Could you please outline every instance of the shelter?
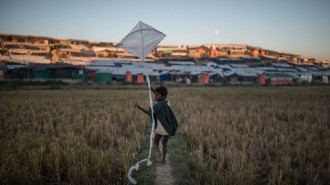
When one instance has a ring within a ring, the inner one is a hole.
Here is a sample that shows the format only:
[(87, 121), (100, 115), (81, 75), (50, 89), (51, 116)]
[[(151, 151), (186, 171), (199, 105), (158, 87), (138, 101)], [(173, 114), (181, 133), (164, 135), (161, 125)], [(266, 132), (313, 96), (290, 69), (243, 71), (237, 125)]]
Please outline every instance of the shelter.
[(172, 77), (170, 76), (172, 76), (170, 72), (166, 71), (164, 73), (163, 71), (160, 75), (160, 79), (163, 81), (171, 81)]
[(126, 82), (130, 82), (131, 84), (132, 80), (132, 73), (131, 72), (127, 72), (126, 75), (125, 80)]
[(167, 64), (170, 66), (176, 65), (187, 66), (195, 66), (195, 62), (191, 61), (169, 61)]
[(267, 84), (272, 85), (289, 85), (293, 84), (293, 77), (290, 75), (285, 73), (273, 72), (271, 73), (266, 73), (266, 80)]
[(137, 74), (136, 77), (136, 82), (139, 83), (144, 83), (145, 81), (144, 82), (144, 78), (143, 74)]
[(210, 80), (209, 74), (204, 73), (203, 76), (203, 83), (205, 84), (209, 84), (209, 78)]
[(267, 84), (266, 83), (266, 75), (264, 74), (260, 75), (258, 77), (258, 84), (263, 85)]
[(6, 77), (7, 71), (7, 67), (4, 65), (0, 65), (0, 79), (5, 79)]
[(229, 64), (242, 63), (243, 61), (243, 59), (239, 58), (231, 58), (221, 57), (217, 57), (219, 58), (215, 58), (214, 61), (215, 63), (220, 64)]
[(202, 45), (189, 45), (187, 46), (188, 52), (187, 56), (188, 55), (190, 57), (202, 58), (207, 54), (208, 50), (208, 48)]
[(211, 73), (209, 74), (210, 78), (210, 82), (211, 84), (222, 83), (224, 82), (224, 77), (222, 71), (221, 73), (219, 72), (214, 72), (216, 73)]
[(75, 74), (83, 73), (79, 70), (83, 70), (83, 68), (69, 64), (63, 63), (59, 63), (61, 64), (33, 64), (28, 67), (31, 68), (33, 73), (36, 74), (38, 78), (51, 78), (58, 79), (56, 78), (67, 79), (74, 79)]
[(84, 71), (85, 69), (86, 77), (89, 79), (95, 79), (96, 78), (96, 74), (97, 70), (85, 68)]
[(95, 82), (100, 84), (107, 83), (112, 83), (112, 74), (110, 73), (96, 73), (96, 78)]
[(245, 63), (260, 63), (261, 61), (262, 60), (258, 57), (240, 57), (243, 61)]
[(162, 57), (176, 57), (180, 58), (189, 56), (188, 55), (188, 52), (187, 47), (178, 47), (180, 46), (168, 47), (160, 46), (156, 48), (156, 50), (157, 56)]
[(13, 79), (20, 79), (29, 78), (30, 76), (29, 69), (27, 65), (6, 65), (8, 78)]
[(230, 49), (232, 50), (228, 50), (228, 55), (246, 55), (247, 54), (247, 50), (242, 50), (234, 49)]
[(81, 52), (83, 57), (95, 57), (95, 54), (93, 50), (82, 50)]

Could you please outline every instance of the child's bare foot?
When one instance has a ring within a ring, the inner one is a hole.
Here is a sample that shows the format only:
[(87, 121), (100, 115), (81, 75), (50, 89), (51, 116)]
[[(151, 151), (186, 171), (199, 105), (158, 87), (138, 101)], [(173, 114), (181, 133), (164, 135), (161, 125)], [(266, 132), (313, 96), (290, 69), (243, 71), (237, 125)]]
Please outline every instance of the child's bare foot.
[(157, 156), (156, 160), (159, 164), (161, 162), (162, 154), (160, 151)]

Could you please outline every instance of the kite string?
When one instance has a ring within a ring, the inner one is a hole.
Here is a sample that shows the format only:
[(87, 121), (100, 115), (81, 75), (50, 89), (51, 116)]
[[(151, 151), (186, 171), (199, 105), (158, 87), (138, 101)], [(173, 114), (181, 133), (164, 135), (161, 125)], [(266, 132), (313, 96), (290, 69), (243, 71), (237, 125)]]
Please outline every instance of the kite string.
[(138, 115), (139, 111), (136, 109), (135, 108), (134, 115), (134, 120), (135, 134), (135, 138), (137, 142), (138, 146), (138, 151), (134, 153), (133, 152), (133, 156), (137, 163), (138, 162), (138, 158), (137, 160), (136, 156), (140, 151), (140, 144), (138, 136), (138, 132), (137, 123), (138, 116), (140, 119), (140, 115), (139, 117)]
[(142, 160), (138, 162), (133, 166), (131, 166), (128, 173), (128, 177), (129, 181), (133, 184), (135, 184), (137, 183), (135, 179), (131, 177), (131, 174), (133, 170), (138, 170), (139, 168), (140, 163), (147, 161), (147, 165), (149, 166), (153, 163), (150, 160), (152, 148), (153, 146), (153, 139), (155, 124), (155, 122), (153, 114), (154, 110), (153, 109), (153, 104), (151, 95), (151, 91), (150, 80), (148, 75), (146, 75), (147, 82), (148, 84), (149, 94), (149, 98), (151, 111), (152, 123), (152, 127), (150, 135), (150, 142), (149, 153), (148, 158)]
[[(138, 136), (139, 132), (138, 131), (137, 120), (140, 120), (140, 111), (136, 110), (138, 109), (133, 109), (135, 110), (134, 113), (134, 124), (133, 122), (134, 126), (135, 130), (134, 129), (135, 135), (135, 139), (138, 145), (138, 149), (137, 152), (133, 153), (133, 157), (136, 161), (137, 162), (139, 161), (136, 156), (140, 151), (141, 149), (140, 141), (138, 140), (140, 140)], [(142, 99), (142, 95), (139, 99), (142, 101), (143, 97)]]
[[(136, 156), (139, 153), (141, 149), (140, 140), (138, 136), (142, 136), (137, 134), (139, 134), (138, 129), (137, 123), (138, 121), (136, 120), (140, 120), (140, 111), (137, 110), (139, 109), (134, 109), (134, 126), (135, 130), (134, 128), (135, 140), (136, 140), (138, 145), (138, 149), (137, 152), (133, 153), (133, 157), (136, 161), (137, 162), (139, 161)], [(143, 97), (142, 95), (139, 99), (139, 102), (142, 101)]]

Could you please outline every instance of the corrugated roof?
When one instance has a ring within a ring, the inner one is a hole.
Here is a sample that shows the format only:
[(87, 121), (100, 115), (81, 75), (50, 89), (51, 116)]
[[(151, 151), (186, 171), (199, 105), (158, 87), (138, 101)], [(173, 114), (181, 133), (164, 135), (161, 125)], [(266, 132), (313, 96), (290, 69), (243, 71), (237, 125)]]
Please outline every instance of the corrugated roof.
[(61, 49), (58, 49), (58, 51), (65, 52), (75, 52), (80, 53), (81, 51), (82, 50), (78, 48), (76, 49), (63, 48), (59, 48)]
[(255, 77), (260, 75), (260, 74), (264, 73), (264, 71), (258, 70), (254, 68), (233, 68), (232, 72), (233, 71), (236, 74), (240, 76), (251, 76)]
[(91, 50), (94, 50), (96, 52), (103, 51), (107, 51), (120, 52), (124, 52), (125, 50), (121, 48), (111, 47), (99, 47), (95, 46), (91, 48), (93, 49)]
[(51, 53), (48, 51), (40, 50), (36, 50), (22, 49), (9, 49), (8, 52), (13, 53)]
[(47, 47), (51, 46), (49, 44), (39, 43), (35, 43), (31, 44), (33, 43), (18, 42), (2, 42), (4, 46), (5, 45), (23, 45), (28, 46), (43, 47)]
[[(100, 61), (96, 60), (88, 67), (91, 69), (96, 69), (103, 72), (110, 72), (117, 75), (123, 75), (130, 71), (133, 75), (140, 74), (149, 75), (153, 75), (157, 76), (159, 75), (166, 74), (187, 75), (185, 74), (196, 75), (206, 73), (212, 75), (218, 74), (222, 76), (230, 76), (235, 74), (239, 76), (250, 77), (256, 77), (261, 74), (266, 73), (270, 75), (282, 74), (284, 71), (286, 75), (294, 76), (296, 78), (302, 73), (292, 66), (291, 68), (271, 67), (249, 67), (246, 65), (233, 65), (236, 67), (232, 67), (232, 65), (217, 65), (217, 69), (211, 66), (200, 66), (190, 65), (188, 66), (180, 65), (164, 66), (163, 64), (151, 63), (146, 63), (127, 61), (120, 61), (116, 60), (108, 61)], [(318, 72), (314, 71), (313, 75), (317, 75), (330, 74), (330, 70), (328, 71)], [(113, 67), (117, 64), (120, 64), (120, 67)]]
[(28, 66), (24, 65), (6, 65), (7, 69), (10, 70), (16, 69), (19, 68), (25, 68)]
[(216, 66), (222, 69), (232, 70), (231, 69), (233, 68), (229, 65), (218, 65)]
[(75, 65), (70, 64), (66, 63), (56, 63), (54, 64), (32, 64), (28, 67), (33, 68), (34, 68), (34, 71), (39, 71), (47, 69), (56, 69), (67, 68), (82, 69), (82, 68)]
[(160, 51), (164, 51), (168, 50), (177, 51), (187, 51), (187, 48), (181, 48), (177, 47), (173, 48), (163, 48), (157, 47), (157, 49), (155, 50)]
[(287, 68), (291, 68), (292, 66), (293, 65), (282, 63), (284, 64), (280, 63), (272, 63), (273, 66), (278, 67)]
[(249, 66), (248, 65), (240, 64), (231, 64), (229, 65), (233, 68), (248, 68)]
[(266, 77), (291, 77), (293, 76), (288, 73), (273, 72), (267, 72), (266, 75)]
[(188, 61), (169, 61), (168, 64), (171, 65), (186, 65), (184, 66), (188, 65), (190, 66), (193, 65), (194, 67), (195, 63), (194, 62)]
[(89, 48), (87, 46), (83, 45), (78, 45), (72, 44), (69, 46), (73, 49), (83, 50), (82, 49), (88, 50)]
[(306, 68), (302, 67), (298, 67), (296, 66), (295, 68), (302, 72), (307, 72), (310, 71)]

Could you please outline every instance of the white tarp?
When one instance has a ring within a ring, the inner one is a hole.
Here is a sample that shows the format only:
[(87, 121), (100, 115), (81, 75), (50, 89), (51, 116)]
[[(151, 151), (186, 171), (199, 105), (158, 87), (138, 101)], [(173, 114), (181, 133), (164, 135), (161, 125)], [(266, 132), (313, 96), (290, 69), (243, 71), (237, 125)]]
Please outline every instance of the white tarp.
[(140, 21), (125, 38), (122, 39), (118, 45), (118, 47), (122, 48), (128, 51), (132, 54), (138, 57), (143, 60), (144, 60), (145, 56), (146, 58), (150, 52), (157, 46), (166, 35), (150, 26)]

